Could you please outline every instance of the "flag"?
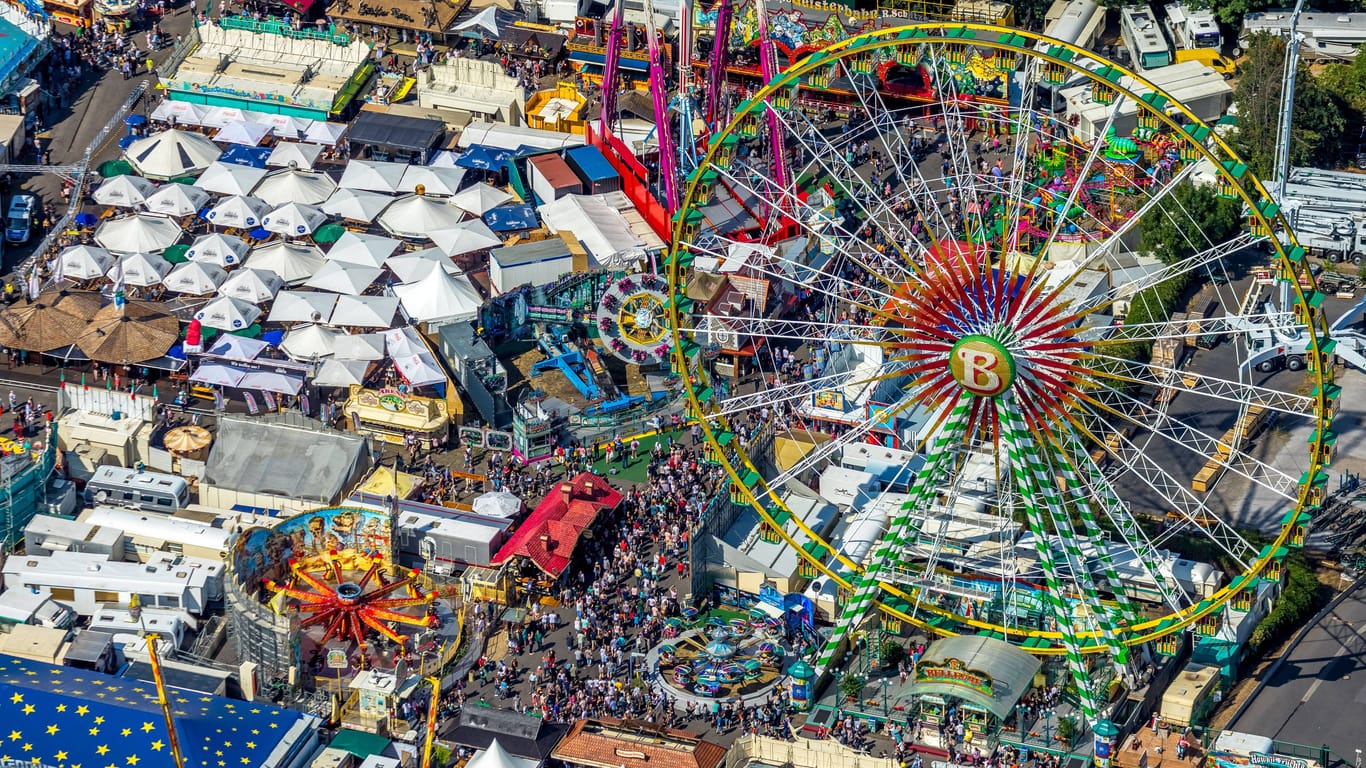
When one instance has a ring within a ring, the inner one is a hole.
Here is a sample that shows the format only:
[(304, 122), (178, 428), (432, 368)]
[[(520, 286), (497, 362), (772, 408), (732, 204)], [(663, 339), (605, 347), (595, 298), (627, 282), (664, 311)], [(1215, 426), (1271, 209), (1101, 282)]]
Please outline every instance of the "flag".
[(122, 258), (116, 264), (113, 271), (113, 302), (116, 309), (122, 309), (126, 303), (126, 296), (123, 265)]

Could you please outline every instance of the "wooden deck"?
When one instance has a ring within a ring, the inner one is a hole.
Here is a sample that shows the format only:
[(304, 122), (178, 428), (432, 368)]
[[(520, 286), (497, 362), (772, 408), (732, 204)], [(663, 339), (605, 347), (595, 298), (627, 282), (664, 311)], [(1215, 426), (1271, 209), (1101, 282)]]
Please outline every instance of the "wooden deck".
[(1181, 729), (1171, 730), (1161, 727), (1155, 735), (1149, 728), (1144, 728), (1135, 734), (1128, 737), (1116, 755), (1113, 764), (1116, 768), (1180, 768), (1186, 766), (1201, 766), (1204, 760), (1204, 752), (1194, 739), (1183, 760), (1178, 758), (1178, 743), (1181, 738)]

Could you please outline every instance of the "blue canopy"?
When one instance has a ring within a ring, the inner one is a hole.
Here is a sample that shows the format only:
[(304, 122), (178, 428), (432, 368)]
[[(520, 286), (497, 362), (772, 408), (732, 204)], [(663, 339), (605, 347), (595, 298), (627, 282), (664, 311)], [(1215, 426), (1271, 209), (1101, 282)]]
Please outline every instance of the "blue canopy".
[(527, 204), (518, 204), (500, 206), (490, 210), (484, 214), (483, 219), (490, 229), (497, 232), (535, 229), (538, 225), (538, 218), (533, 207)]
[(273, 150), (269, 147), (255, 147), (237, 144), (231, 144), (219, 158), (220, 162), (229, 163), (258, 168), (265, 168), (267, 159)]
[(119, 140), (118, 145), (121, 150), (127, 150), (131, 144), (138, 140), (138, 137), (130, 134), (123, 137)]
[(261, 336), (261, 340), (273, 346), (277, 346), (284, 340), (285, 331), (281, 329), (265, 331)]
[(124, 119), (124, 124), (131, 127), (146, 124), (147, 120), (146, 115), (134, 113), (126, 116)]
[(472, 145), (459, 157), (455, 161), (456, 166), (473, 169), (486, 170), (494, 170), (506, 164), (513, 155), (512, 151), (506, 149), (484, 145)]

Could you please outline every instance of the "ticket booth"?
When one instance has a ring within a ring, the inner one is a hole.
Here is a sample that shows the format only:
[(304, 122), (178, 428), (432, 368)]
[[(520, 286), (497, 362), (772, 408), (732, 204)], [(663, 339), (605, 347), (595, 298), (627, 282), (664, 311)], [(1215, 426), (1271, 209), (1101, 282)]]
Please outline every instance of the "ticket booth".
[(913, 683), (898, 697), (897, 705), (909, 712), (916, 712), (926, 725), (936, 727), (951, 710), (956, 710), (964, 719), (966, 740), (975, 743), (992, 740), (1032, 684), (1041, 664), (1037, 658), (1015, 646), (998, 639), (982, 636), (957, 636), (938, 639), (930, 645), (915, 670)]

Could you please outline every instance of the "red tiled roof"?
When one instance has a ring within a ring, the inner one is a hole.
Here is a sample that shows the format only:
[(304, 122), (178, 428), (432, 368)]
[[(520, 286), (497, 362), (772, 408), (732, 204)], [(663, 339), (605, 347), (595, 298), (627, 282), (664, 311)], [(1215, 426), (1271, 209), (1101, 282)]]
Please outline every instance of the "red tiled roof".
[(604, 478), (590, 473), (582, 473), (571, 480), (555, 485), (492, 558), (491, 565), (500, 565), (515, 557), (526, 557), (549, 576), (558, 577), (567, 567), (573, 552), (584, 530), (591, 526), (601, 512), (614, 510), (622, 501), (623, 495), (611, 487)]
[(578, 721), (552, 751), (551, 756), (572, 765), (593, 768), (718, 768), (726, 757), (726, 748), (688, 732), (669, 729), (643, 722), (604, 719)]

